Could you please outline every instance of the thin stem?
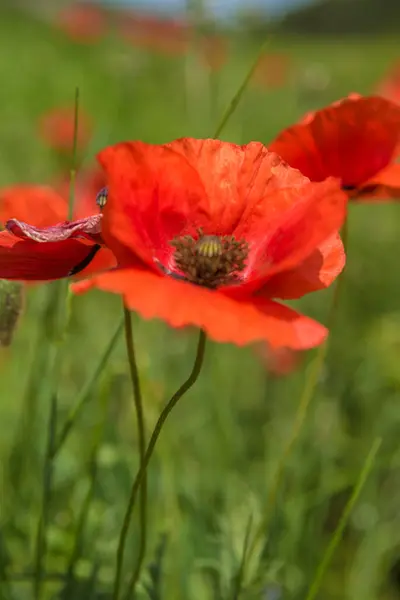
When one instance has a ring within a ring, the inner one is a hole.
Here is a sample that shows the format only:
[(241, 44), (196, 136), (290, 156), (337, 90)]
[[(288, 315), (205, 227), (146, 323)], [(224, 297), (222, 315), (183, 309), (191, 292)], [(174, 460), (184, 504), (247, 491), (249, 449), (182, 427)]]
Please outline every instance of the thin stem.
[(54, 445), (52, 456), (53, 460), (63, 446), (75, 424), (77, 419), (85, 405), (90, 398), (94, 388), (103, 372), (106, 365), (115, 347), (124, 326), (124, 320), (122, 320), (117, 327), (112, 337), (93, 372), (82, 389), (79, 395), (75, 405), (67, 419), (62, 429), (57, 442)]
[(239, 600), (243, 584), (245, 566), (247, 558), (249, 546), (251, 530), (252, 526), (252, 515), (250, 515), (246, 529), (241, 559), (238, 571), (234, 581), (232, 596), (232, 600)]
[(78, 124), (79, 102), (79, 89), (78, 86), (75, 90), (74, 111), (74, 130), (73, 139), (72, 156), (70, 174), (70, 186), (69, 195), (68, 216), (68, 220), (71, 220), (73, 218), (73, 214), (75, 197), (75, 188), (77, 157), (78, 133)]
[(143, 465), (139, 470), (132, 486), (129, 502), (125, 515), (121, 531), (117, 553), (117, 565), (114, 583), (113, 600), (119, 600), (121, 583), (123, 560), (127, 538), (131, 517), (136, 501), (139, 488), (145, 475), (150, 460), (152, 456), (158, 439), (162, 430), (163, 426), (172, 410), (178, 402), (197, 380), (200, 374), (203, 363), (206, 343), (206, 334), (201, 330), (199, 336), (195, 361), (191, 372), (188, 378), (171, 398), (162, 411), (157, 421), (151, 436), (144, 458)]
[(48, 428), (48, 439), (43, 474), (43, 494), (41, 512), (38, 524), (35, 548), (35, 575), (33, 581), (33, 596), (35, 600), (41, 599), (43, 576), (43, 562), (46, 555), (47, 547), (47, 541), (46, 537), (49, 518), (50, 501), (51, 487), (53, 471), (53, 465), (51, 457), (55, 437), (57, 413), (57, 398), (55, 393), (51, 399), (51, 404)]
[(381, 438), (376, 438), (369, 452), (352, 493), (346, 505), (335, 530), (322, 557), (310, 586), (305, 600), (314, 600), (316, 597), (320, 588), (323, 577), (337, 547), (341, 539), (350, 516), (368, 477), (373, 467), (376, 456), (382, 442)]
[(256, 56), (256, 57), (247, 73), (237, 91), (231, 100), (224, 113), (220, 121), (214, 134), (214, 138), (218, 138), (225, 127), (232, 114), (233, 114), (239, 104), (254, 73), (263, 54), (270, 43), (271, 39), (269, 37), (261, 46)]
[[(142, 397), (139, 375), (134, 344), (132, 326), (131, 315), (128, 309), (124, 305), (124, 316), (126, 345), (135, 405), (137, 424), (137, 430), (139, 447), (140, 471), (144, 466), (146, 446), (145, 433), (145, 424)], [(140, 491), (140, 529), (139, 552), (136, 566), (129, 584), (128, 593), (128, 597), (133, 593), (136, 587), (145, 556), (147, 543), (147, 475), (145, 470)]]

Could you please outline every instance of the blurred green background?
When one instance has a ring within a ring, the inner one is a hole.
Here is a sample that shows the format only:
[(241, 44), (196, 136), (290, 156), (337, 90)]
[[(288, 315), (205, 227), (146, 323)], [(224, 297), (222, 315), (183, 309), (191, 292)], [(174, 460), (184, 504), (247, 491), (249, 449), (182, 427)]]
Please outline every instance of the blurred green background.
[[(348, 264), (327, 358), (309, 413), (286, 466), (269, 525), (246, 570), (241, 600), (304, 600), (319, 561), (333, 533), (375, 435), (384, 438), (378, 458), (322, 584), (319, 598), (326, 600), (395, 600), (400, 598), (400, 413), (399, 204), (363, 204), (350, 206)], [(313, 352), (300, 356), (300, 363), (287, 374), (265, 357), (265, 350), (209, 344), (201, 379), (176, 408), (163, 432), (149, 470), (149, 522), (148, 547), (137, 600), (235, 600), (234, 585), (249, 524), (253, 533), (266, 511), (267, 498), (292, 427)], [(71, 37), (59, 21), (4, 7), (0, 8), (0, 185), (53, 182), (60, 177), (60, 158), (41, 137), (38, 123), (49, 110), (73, 106), (76, 85), (80, 91), (80, 115), (93, 121), (93, 136), (80, 167), (82, 171), (92, 166), (97, 149), (127, 138), (162, 143), (181, 136), (210, 137), (257, 53), (261, 34), (247, 27), (223, 32), (226, 56), (220, 69), (210, 68), (201, 51), (201, 36), (194, 36), (187, 52), (166, 52), (124, 39), (114, 18), (106, 17), (107, 30), (93, 39)], [(27, 287), (24, 308), (11, 347), (0, 349), (0, 485), (0, 599), (36, 600), (31, 578), (35, 567), (35, 542), (43, 497), (43, 467), (48, 437), (52, 382), (57, 382), (57, 427), (59, 432), (110, 341), (122, 315), (120, 298), (94, 292), (72, 300), (68, 330), (55, 365), (48, 305), (55, 285)], [(49, 498), (42, 598), (111, 600), (118, 537), (138, 459), (135, 416), (123, 335), (53, 465), (51, 493)], [(240, 143), (259, 140), (265, 143), (308, 111), (354, 92), (370, 94), (399, 53), (398, 36), (306, 36), (269, 31), (265, 63), (222, 133), (223, 139)], [(194, 359), (196, 331), (172, 331), (159, 322), (144, 322), (134, 315), (134, 333), (144, 397), (147, 437), (164, 403), (188, 375)], [(302, 311), (326, 323), (332, 296), (330, 290), (308, 296), (298, 303)], [(138, 527), (136, 510), (130, 532), (124, 581), (129, 578), (137, 553)]]

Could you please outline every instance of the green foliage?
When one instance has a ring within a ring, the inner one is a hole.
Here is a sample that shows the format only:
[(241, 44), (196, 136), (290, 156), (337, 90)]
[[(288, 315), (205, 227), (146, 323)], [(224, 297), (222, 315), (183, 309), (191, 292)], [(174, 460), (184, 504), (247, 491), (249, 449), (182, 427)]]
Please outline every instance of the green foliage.
[[(292, 427), (311, 356), (305, 356), (303, 366), (286, 378), (273, 378), (253, 350), (209, 343), (200, 380), (176, 407), (162, 433), (148, 473), (149, 519), (148, 549), (136, 600), (303, 600), (346, 505), (375, 436), (384, 439), (378, 458), (321, 584), (320, 597), (329, 600), (395, 600), (400, 597), (393, 570), (399, 558), (399, 393), (400, 287), (397, 264), (400, 223), (399, 204), (351, 206), (349, 264), (325, 367), (303, 428), (286, 465), (269, 526), (248, 557), (246, 543), (264, 520), (267, 498)], [(122, 338), (112, 340), (122, 316), (119, 298), (94, 292), (72, 300), (70, 319), (55, 374), (52, 353), (59, 339), (46, 340), (53, 329), (52, 286), (29, 286), (26, 305), (9, 349), (1, 349), (0, 458), (2, 469), (0, 503), (0, 599), (31, 600), (34, 596), (35, 545), (39, 516), (43, 510), (43, 465), (49, 462), (49, 414), (56, 380), (57, 402), (57, 441), (74, 414), (73, 425), (51, 464), (51, 488), (46, 505), (46, 555), (40, 555), (43, 567), (42, 600), (105, 600), (111, 598), (119, 534), (133, 479), (138, 469), (138, 444), (128, 364)], [(96, 123), (94, 140), (84, 162), (89, 164), (95, 151), (106, 144), (131, 137), (159, 143), (184, 135), (210, 136), (238, 88), (258, 48), (233, 42), (231, 59), (221, 74), (208, 74), (198, 63), (194, 80), (183, 58), (152, 55), (111, 38), (96, 46), (74, 45), (47, 26), (3, 14), (0, 23), (0, 70), (2, 77), (0, 144), (0, 185), (25, 182), (52, 183), (57, 161), (37, 136), (37, 120), (47, 109), (73, 103), (76, 85), (80, 88), (81, 107)], [(334, 100), (351, 91), (367, 92), (398, 48), (392, 41), (341, 44), (284, 39), (271, 41), (271, 52), (286, 49), (300, 71), (318, 59), (331, 76), (330, 88), (305, 94), (296, 78), (283, 89), (266, 91), (250, 86), (223, 133), (223, 138), (242, 143), (255, 139), (265, 142), (313, 106)], [(163, 323), (134, 320), (134, 333), (144, 397), (147, 440), (163, 406), (189, 374), (194, 358), (197, 332), (169, 330)], [(325, 322), (332, 291), (304, 298), (301, 309)], [(125, 558), (124, 584), (130, 580), (138, 550), (138, 522), (135, 514)], [(107, 347), (111, 350), (107, 364), (100, 364)], [(18, 69), (10, 57), (21, 57)]]

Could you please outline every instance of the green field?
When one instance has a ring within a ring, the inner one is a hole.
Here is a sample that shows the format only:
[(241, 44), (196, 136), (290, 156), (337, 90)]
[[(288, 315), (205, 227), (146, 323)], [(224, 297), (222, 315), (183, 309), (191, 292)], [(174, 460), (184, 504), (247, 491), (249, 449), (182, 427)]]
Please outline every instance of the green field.
[[(399, 269), (400, 205), (391, 203), (350, 206), (348, 261), (327, 358), (307, 416), (287, 461), (273, 504), (270, 491), (276, 488), (276, 472), (291, 433), (314, 352), (305, 355), (302, 365), (287, 377), (273, 377), (253, 349), (208, 343), (202, 377), (173, 412), (162, 434), (149, 470), (148, 547), (136, 600), (311, 600), (307, 594), (375, 438), (382, 437), (382, 446), (335, 553), (323, 577), (317, 598), (328, 600), (395, 600), (400, 598), (400, 444), (400, 286)], [(45, 460), (53, 389), (57, 389), (57, 431), (61, 429), (106, 348), (122, 316), (120, 298), (95, 292), (73, 299), (68, 331), (62, 344), (55, 343), (48, 307), (56, 285), (28, 287), (24, 310), (11, 347), (0, 351), (0, 596), (1, 600), (111, 600), (116, 550), (132, 481), (139, 463), (134, 407), (123, 335), (102, 372), (61, 451), (52, 463), (52, 484), (45, 511), (47, 552), (42, 554), (43, 582), (38, 592), (36, 539), (49, 465)], [(223, 112), (242, 81), (256, 53), (257, 45), (232, 38), (228, 62), (220, 73), (210, 73), (199, 64), (194, 49), (191, 57), (163, 57), (127, 46), (114, 35), (96, 45), (76, 45), (50, 26), (2, 12), (0, 16), (0, 186), (16, 183), (53, 183), (57, 167), (56, 157), (38, 136), (38, 119), (51, 108), (72, 105), (76, 86), (80, 88), (81, 110), (93, 119), (96, 133), (83, 163), (90, 164), (97, 149), (125, 138), (164, 143), (181, 136), (212, 137)], [(296, 74), (280, 90), (250, 87), (223, 132), (222, 138), (242, 144), (255, 139), (267, 144), (280, 129), (296, 121), (306, 110), (329, 103), (351, 92), (369, 93), (398, 52), (398, 40), (365, 39), (341, 41), (271, 38), (270, 51), (290, 54)], [(148, 437), (163, 405), (189, 374), (195, 354), (196, 331), (172, 331), (159, 321), (145, 322), (134, 314), (133, 325), (145, 405), (146, 428)], [(308, 296), (298, 303), (303, 311), (326, 324), (333, 293), (329, 290)], [(322, 91), (308, 90), (298, 83), (305, 68), (318, 62), (329, 74), (331, 83)], [(248, 529), (250, 539), (267, 514), (267, 523), (251, 557), (245, 565), (241, 594), (236, 594), (235, 585)], [(138, 510), (134, 512), (125, 561), (124, 582), (129, 580), (138, 552)]]

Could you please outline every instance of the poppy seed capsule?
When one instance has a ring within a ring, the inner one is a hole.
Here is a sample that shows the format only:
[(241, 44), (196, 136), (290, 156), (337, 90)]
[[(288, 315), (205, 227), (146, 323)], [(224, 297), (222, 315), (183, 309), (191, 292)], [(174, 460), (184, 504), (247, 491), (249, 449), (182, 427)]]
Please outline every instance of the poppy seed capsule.
[(98, 193), (96, 197), (96, 204), (102, 209), (106, 205), (108, 198), (108, 188), (104, 186)]
[(196, 244), (196, 248), (198, 255), (202, 256), (206, 258), (213, 258), (219, 256), (221, 256), (223, 248), (222, 247), (222, 243), (220, 238), (216, 236), (202, 236)]

